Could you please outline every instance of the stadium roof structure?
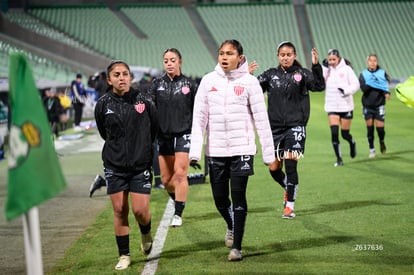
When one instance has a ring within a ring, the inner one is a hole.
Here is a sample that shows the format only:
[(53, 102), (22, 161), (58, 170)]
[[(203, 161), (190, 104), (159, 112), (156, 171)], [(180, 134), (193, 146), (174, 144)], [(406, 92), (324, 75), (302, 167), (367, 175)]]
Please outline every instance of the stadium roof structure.
[[(36, 81), (36, 87), (40, 90), (53, 87), (58, 88), (65, 88), (69, 86), (69, 84), (64, 82), (49, 80), (42, 80), (44, 79)], [(8, 78), (0, 78), (0, 92), (8, 92), (9, 90), (9, 83)]]

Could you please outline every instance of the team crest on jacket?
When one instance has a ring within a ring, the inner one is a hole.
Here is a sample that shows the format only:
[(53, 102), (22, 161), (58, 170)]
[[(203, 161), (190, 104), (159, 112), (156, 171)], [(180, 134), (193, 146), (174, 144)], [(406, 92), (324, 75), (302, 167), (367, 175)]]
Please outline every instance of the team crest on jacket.
[(302, 79), (302, 75), (299, 73), (295, 73), (293, 77), (296, 82), (300, 82)]
[(211, 92), (218, 91), (213, 85), (212, 87), (209, 91)]
[(183, 86), (185, 87), (181, 87), (183, 88), (181, 89), (183, 94), (185, 95), (189, 93), (190, 92), (190, 88), (186, 86)]
[(244, 87), (240, 86), (234, 86), (234, 93), (238, 96), (242, 95), (244, 91)]
[(144, 112), (145, 108), (145, 104), (142, 102), (138, 102), (140, 103), (135, 104), (135, 106), (134, 106), (136, 111), (141, 114), (142, 113)]

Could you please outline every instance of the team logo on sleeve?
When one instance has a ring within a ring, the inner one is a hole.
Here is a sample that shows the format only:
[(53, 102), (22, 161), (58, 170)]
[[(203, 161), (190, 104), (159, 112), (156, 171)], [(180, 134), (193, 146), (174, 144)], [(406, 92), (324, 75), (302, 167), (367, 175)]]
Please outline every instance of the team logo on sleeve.
[(295, 73), (293, 77), (296, 82), (300, 82), (302, 79), (302, 75), (299, 73)]
[(190, 88), (186, 86), (183, 86), (185, 87), (181, 87), (183, 88), (181, 89), (183, 94), (185, 95), (189, 93), (190, 92)]
[(234, 93), (238, 96), (242, 95), (244, 91), (244, 87), (240, 86), (234, 86)]
[(134, 107), (137, 112), (141, 114), (142, 113), (144, 112), (145, 108), (145, 104), (142, 102), (138, 102)]

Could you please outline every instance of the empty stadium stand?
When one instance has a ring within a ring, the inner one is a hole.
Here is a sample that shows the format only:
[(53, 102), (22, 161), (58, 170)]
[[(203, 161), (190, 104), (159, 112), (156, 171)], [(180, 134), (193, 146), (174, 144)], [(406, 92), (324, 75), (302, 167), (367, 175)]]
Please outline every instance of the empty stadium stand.
[(326, 54), (329, 49), (337, 48), (343, 56), (350, 60), (355, 70), (358, 74), (366, 67), (366, 57), (371, 53), (376, 53), (379, 57), (379, 62), (386, 70), (392, 78), (405, 79), (414, 73), (414, 64), (412, 51), (414, 43), (414, 1), (395, 1), (389, 2), (371, 1), (369, 2), (332, 3), (307, 4), (306, 8), (310, 22), (313, 38), (316, 46), (320, 52)]
[[(216, 53), (218, 45), (226, 39), (237, 39), (242, 43), (249, 61), (256, 60), (260, 65), (259, 71), (277, 65), (276, 52), (277, 43), (287, 40), (292, 41), (297, 47), (298, 60), (304, 65), (309, 66), (309, 49), (313, 46), (317, 47), (323, 60), (329, 48), (336, 48), (347, 58), (351, 60), (357, 74), (365, 67), (365, 59), (368, 54), (373, 52), (378, 54), (382, 65), (393, 78), (403, 79), (413, 74), (413, 60), (411, 49), (414, 42), (414, 1), (344, 1), (313, 0), (291, 1), (285, 0), (272, 3), (224, 4), (128, 4), (121, 4), (115, 1), (108, 7), (98, 0), (96, 5), (37, 6), (29, 7), (24, 15), (15, 13), (5, 14), (6, 18), (30, 32), (35, 32), (66, 45), (57, 47), (52, 50), (39, 46), (38, 37), (27, 43), (62, 57), (62, 64), (69, 65), (68, 58), (73, 62), (84, 61), (84, 65), (96, 70), (104, 68), (104, 63), (112, 59), (122, 59), (133, 65), (152, 67), (162, 70), (162, 54), (165, 49), (173, 47), (178, 48), (183, 54), (183, 73), (190, 76), (201, 76), (212, 70), (216, 62)], [(88, 52), (83, 58), (73, 58), (67, 53), (70, 49)], [(49, 66), (47, 70), (41, 70), (44, 78), (48, 75), (55, 76), (59, 73)], [(1, 33), (9, 36), (14, 35), (6, 30), (0, 28)], [(58, 51), (59, 47), (68, 47), (63, 51)], [(16, 34), (15, 39), (25, 39)], [(4, 74), (5, 69), (1, 68), (0, 73)], [(6, 52), (0, 51), (3, 56)]]

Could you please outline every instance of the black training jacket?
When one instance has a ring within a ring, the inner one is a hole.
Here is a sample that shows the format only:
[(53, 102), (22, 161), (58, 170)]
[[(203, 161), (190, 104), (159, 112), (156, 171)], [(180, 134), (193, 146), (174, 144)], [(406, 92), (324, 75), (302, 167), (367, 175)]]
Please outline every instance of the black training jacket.
[(190, 79), (183, 75), (177, 76), (171, 80), (165, 73), (164, 75), (153, 80), (148, 91), (157, 108), (158, 113), (159, 129), (158, 135), (165, 137), (173, 137), (191, 133), (194, 100), (196, 92), (196, 87), (194, 82)]
[(306, 126), (310, 115), (310, 106), (309, 91), (321, 91), (325, 89), (325, 83), (322, 68), (320, 64), (316, 64), (312, 65), (312, 72), (295, 64), (286, 71), (279, 66), (275, 68), (268, 69), (258, 76), (258, 79), (264, 92), (268, 92), (268, 112), (270, 125), (272, 129), (283, 127)]
[(104, 167), (120, 173), (130, 172), (139, 173), (151, 167), (153, 159), (153, 151), (152, 142), (154, 141), (158, 127), (156, 108), (152, 102), (144, 99), (140, 91), (136, 90), (131, 90), (123, 96), (119, 96), (110, 91), (98, 99), (95, 109), (95, 116), (97, 127), (101, 137), (105, 140), (102, 156)]
[[(363, 74), (361, 73), (359, 77), (360, 85), (360, 89), (362, 90), (363, 94), (361, 98), (362, 105), (365, 107), (372, 108), (376, 108), (378, 107), (386, 104), (386, 99), (384, 95), (385, 93), (384, 91), (370, 86), (366, 84)], [(389, 81), (390, 79), (389, 75), (385, 72), (385, 78)]]

